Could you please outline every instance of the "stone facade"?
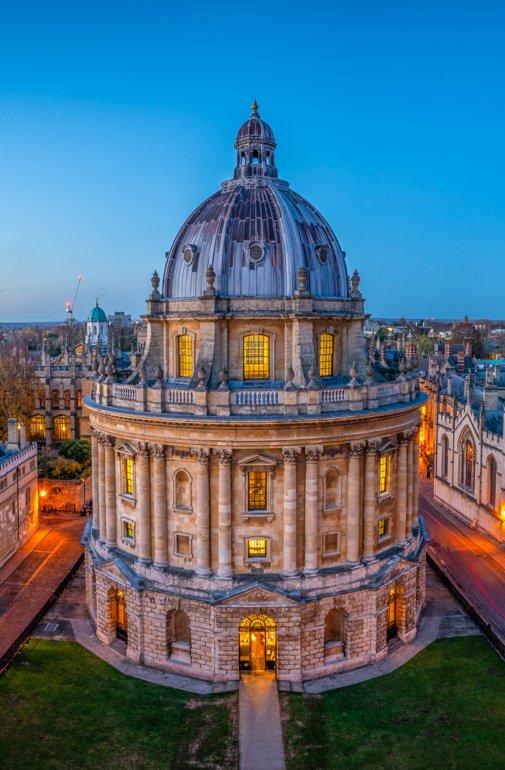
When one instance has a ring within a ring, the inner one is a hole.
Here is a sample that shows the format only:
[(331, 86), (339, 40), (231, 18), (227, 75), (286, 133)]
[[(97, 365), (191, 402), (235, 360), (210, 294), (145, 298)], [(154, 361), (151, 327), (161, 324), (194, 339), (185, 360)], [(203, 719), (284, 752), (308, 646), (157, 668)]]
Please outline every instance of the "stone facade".
[[(424, 535), (417, 508), (419, 406), (423, 401), (416, 376), (403, 367), (394, 383), (377, 378), (367, 361), (363, 337), (364, 307), (356, 271), (349, 282), (344, 257), (336, 238), (320, 214), (279, 180), (273, 161), (274, 135), (256, 112), (238, 133), (236, 176), (189, 218), (168, 255), (162, 289), (156, 272), (147, 306), (147, 343), (138, 367), (125, 384), (98, 373), (86, 402), (91, 424), (94, 516), (87, 529), (87, 597), (99, 638), (107, 643), (123, 637), (129, 658), (147, 665), (217, 681), (237, 680), (241, 670), (275, 669), (278, 678), (293, 682), (359, 666), (387, 656), (389, 638), (396, 635), (405, 643), (414, 638), (424, 596)], [(272, 273), (271, 292), (264, 274), (251, 274), (264, 269)], [(335, 270), (334, 283), (324, 283), (327, 269)], [(253, 294), (241, 296), (240, 284)]]

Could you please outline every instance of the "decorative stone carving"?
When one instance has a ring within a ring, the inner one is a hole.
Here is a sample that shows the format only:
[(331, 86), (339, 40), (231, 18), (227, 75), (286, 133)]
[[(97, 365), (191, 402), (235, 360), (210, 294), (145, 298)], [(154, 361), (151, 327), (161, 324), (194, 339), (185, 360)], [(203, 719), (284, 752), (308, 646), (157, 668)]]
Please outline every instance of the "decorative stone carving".
[(208, 464), (210, 457), (210, 449), (201, 447), (196, 449), (192, 450), (192, 456), (200, 463)]
[(297, 457), (300, 453), (300, 450), (296, 448), (282, 448), (283, 459), (284, 463), (292, 464), (296, 463)]
[(305, 447), (304, 451), (305, 453), (305, 459), (307, 463), (315, 463), (319, 462), (322, 452), (321, 447)]
[(151, 445), (151, 452), (152, 456), (156, 459), (164, 459), (165, 457), (165, 449), (164, 445), (156, 444), (155, 445)]
[(232, 460), (232, 451), (229, 449), (218, 449), (213, 451), (216, 456), (218, 463), (227, 465), (231, 464)]

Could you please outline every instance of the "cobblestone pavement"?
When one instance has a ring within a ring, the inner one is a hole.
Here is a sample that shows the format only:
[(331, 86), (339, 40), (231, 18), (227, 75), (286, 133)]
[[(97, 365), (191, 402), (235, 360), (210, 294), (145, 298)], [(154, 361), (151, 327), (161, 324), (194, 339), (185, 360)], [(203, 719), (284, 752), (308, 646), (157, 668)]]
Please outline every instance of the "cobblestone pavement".
[(240, 683), (239, 694), (239, 722), (240, 726), (239, 745), (240, 760), (239, 764), (240, 770), (285, 770), (284, 753), (282, 739), (279, 702), (277, 684), (274, 674), (263, 673), (258, 675), (252, 674), (244, 675)]
[(407, 645), (402, 645), (381, 662), (352, 671), (321, 678), (304, 684), (304, 691), (308, 693), (319, 693), (369, 680), (390, 673), (403, 665), (436, 639), (458, 636), (478, 635), (480, 632), (476, 625), (434, 573), (432, 569), (427, 567), (427, 600), (416, 639)]
[(85, 521), (80, 517), (65, 515), (49, 521), (41, 519), (42, 525), (19, 550), (0, 570), (0, 661), (10, 649), (31, 625), (80, 559), (83, 551), (80, 539)]

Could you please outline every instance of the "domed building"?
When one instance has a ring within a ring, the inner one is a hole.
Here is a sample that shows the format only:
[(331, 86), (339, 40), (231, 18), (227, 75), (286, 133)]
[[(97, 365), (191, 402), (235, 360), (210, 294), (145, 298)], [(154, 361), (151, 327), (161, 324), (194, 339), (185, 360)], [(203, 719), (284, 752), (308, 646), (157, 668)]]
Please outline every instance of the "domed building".
[(153, 667), (215, 681), (234, 681), (245, 671), (274, 671), (280, 680), (296, 682), (360, 666), (386, 657), (390, 645), (412, 641), (424, 596), (424, 537), (417, 511), (419, 379), (402, 365), (396, 381), (378, 381), (366, 355), (363, 335), (364, 305), (356, 270), (349, 281), (344, 252), (323, 215), (278, 177), (273, 130), (261, 119), (255, 102), (251, 118), (240, 128), (235, 142), (236, 164), (233, 177), (188, 217), (168, 253), (162, 282), (155, 271), (147, 307), (147, 341), (140, 364), (126, 383), (116, 382), (113, 368), (97, 377), (87, 403), (92, 433), (94, 517), (86, 532), (87, 599), (99, 639), (110, 645), (119, 637), (128, 658)]
[(96, 301), (96, 305), (89, 313), (86, 325), (86, 340), (91, 347), (96, 347), (99, 343), (102, 349), (107, 349), (108, 329), (108, 321), (105, 313), (98, 303), (98, 298)]

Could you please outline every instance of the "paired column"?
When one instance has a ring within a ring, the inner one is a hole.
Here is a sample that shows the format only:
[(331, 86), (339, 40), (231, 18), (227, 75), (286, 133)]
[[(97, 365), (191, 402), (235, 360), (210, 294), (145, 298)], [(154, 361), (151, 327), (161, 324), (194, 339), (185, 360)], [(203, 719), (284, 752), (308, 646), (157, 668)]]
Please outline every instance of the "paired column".
[(396, 526), (397, 542), (402, 545), (406, 540), (407, 498), (407, 448), (408, 438), (404, 435), (399, 436), (397, 477), (397, 489)]
[(407, 448), (407, 501), (406, 524), (406, 537), (410, 538), (412, 534), (413, 512), (413, 478), (414, 470), (413, 466), (414, 448), (414, 443), (413, 434), (410, 433)]
[(93, 511), (93, 528), (96, 532), (100, 533), (100, 515), (99, 492), (99, 459), (98, 455), (99, 449), (98, 433), (95, 428), (91, 427), (90, 429), (91, 439), (92, 474), (92, 489)]
[[(197, 528), (196, 561), (195, 573), (201, 576), (206, 577), (211, 574), (210, 561), (210, 519), (209, 496), (209, 449), (199, 449), (197, 453), (197, 477), (196, 492), (197, 498), (196, 502)], [(230, 539), (231, 537), (231, 493), (230, 495)]]
[(152, 448), (153, 464), (153, 506), (154, 528), (154, 561), (153, 566), (161, 569), (168, 566), (168, 539), (167, 516), (167, 493), (166, 474), (165, 451), (164, 446), (155, 444)]
[(419, 505), (419, 454), (418, 431), (417, 427), (414, 432), (413, 441), (413, 498), (412, 521), (412, 527), (416, 529), (419, 525), (418, 509)]
[(318, 570), (318, 465), (321, 453), (320, 449), (316, 447), (305, 448), (306, 477), (305, 488), (305, 563), (304, 574), (308, 576), (317, 574)]
[(374, 442), (370, 442), (367, 446), (365, 452), (365, 474), (364, 497), (364, 538), (363, 561), (368, 562), (373, 560), (375, 556), (375, 542), (377, 501), (377, 493), (378, 489), (376, 473), (377, 461), (377, 452), (378, 444)]
[(151, 539), (150, 494), (149, 463), (149, 447), (144, 443), (139, 443), (137, 451), (136, 474), (136, 490), (138, 521), (138, 548), (139, 562), (145, 564), (151, 563)]
[(111, 547), (117, 545), (117, 528), (116, 505), (116, 484), (115, 451), (114, 453), (115, 440), (114, 436), (106, 435), (103, 440), (104, 446), (104, 459), (105, 513), (105, 522), (106, 520), (105, 534), (107, 546)]
[(358, 564), (360, 555), (359, 551), (360, 529), (360, 466), (361, 456), (363, 452), (363, 444), (351, 445), (349, 450), (348, 473), (347, 504), (347, 561), (353, 564)]
[(290, 448), (288, 449), (283, 449), (284, 467), (284, 501), (283, 518), (284, 522), (283, 531), (283, 575), (286, 577), (293, 577), (297, 575), (296, 554), (296, 493), (297, 489), (296, 480), (296, 458), (299, 453), (297, 449)]
[(100, 540), (103, 541), (106, 539), (106, 516), (105, 493), (105, 435), (98, 433), (97, 438), (98, 442), (97, 451), (98, 481), (98, 506), (100, 521)]
[(221, 449), (216, 451), (219, 471), (218, 476), (218, 523), (219, 527), (218, 542), (218, 558), (219, 562), (218, 566), (217, 577), (224, 578), (228, 578), (232, 576), (232, 566), (231, 555), (232, 551), (231, 524), (231, 472), (232, 452), (227, 449)]

